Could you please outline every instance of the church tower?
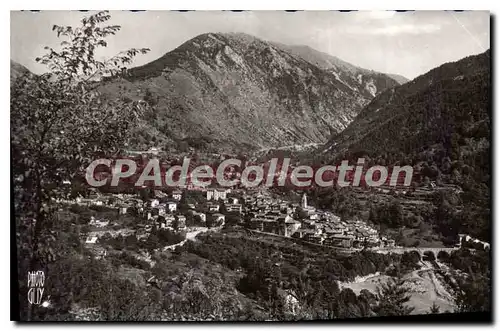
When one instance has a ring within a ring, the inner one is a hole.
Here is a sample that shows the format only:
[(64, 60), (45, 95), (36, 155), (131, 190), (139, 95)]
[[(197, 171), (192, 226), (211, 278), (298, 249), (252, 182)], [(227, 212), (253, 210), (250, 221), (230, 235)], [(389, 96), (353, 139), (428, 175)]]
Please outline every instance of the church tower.
[(305, 193), (304, 193), (302, 198), (302, 202), (301, 207), (304, 209), (308, 208), (307, 207), (307, 197)]

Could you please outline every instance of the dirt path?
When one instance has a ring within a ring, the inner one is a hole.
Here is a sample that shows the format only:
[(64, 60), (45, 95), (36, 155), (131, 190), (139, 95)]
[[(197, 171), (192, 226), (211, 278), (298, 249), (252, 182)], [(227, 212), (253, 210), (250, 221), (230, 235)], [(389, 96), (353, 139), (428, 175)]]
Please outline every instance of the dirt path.
[(198, 234), (210, 231), (217, 231), (217, 228), (209, 228), (204, 227), (200, 228), (196, 229), (198, 230), (187, 232), (186, 235), (186, 239), (176, 244), (163, 247), (162, 251), (163, 250), (173, 250), (177, 247), (179, 246), (183, 246), (188, 240), (194, 241), (196, 237)]

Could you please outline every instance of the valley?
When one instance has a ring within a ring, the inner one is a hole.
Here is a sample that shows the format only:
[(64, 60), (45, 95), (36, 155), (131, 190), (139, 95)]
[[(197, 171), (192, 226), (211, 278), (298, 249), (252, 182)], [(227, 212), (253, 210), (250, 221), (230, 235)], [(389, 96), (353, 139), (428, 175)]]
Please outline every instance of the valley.
[[(135, 56), (149, 55), (150, 48), (134, 48), (120, 53), (107, 62), (97, 57), (96, 48), (117, 46), (104, 40), (120, 32), (120, 26), (99, 27), (112, 16), (105, 10), (82, 19), (80, 28), (51, 25), (61, 42), (61, 51), (46, 47), (47, 54), (36, 59), (36, 65), (47, 65), (47, 72), (37, 75), (11, 59), (11, 146), (13, 223), (18, 275), (41, 271), (48, 276), (41, 305), (26, 304), (26, 292), (31, 290), (23, 276), (18, 279), (20, 320), (39, 321), (286, 321), (381, 318), (437, 318), (446, 313), (487, 314), (491, 309), (491, 96), (491, 51), (467, 52), (463, 58), (438, 65), (422, 55), (432, 65), (418, 73), (408, 65), (419, 58), (416, 46), (400, 54), (395, 31), (403, 31), (411, 41), (419, 34), (386, 27), (341, 30), (355, 39), (368, 34), (370, 42), (322, 44), (333, 35), (333, 27), (310, 28), (317, 41), (291, 36), (285, 29), (270, 40), (239, 31), (235, 28), (178, 30), (180, 38), (172, 38), (161, 29), (143, 30), (158, 23), (162, 14), (138, 13), (135, 17), (148, 17), (148, 24), (134, 25), (141, 37), (163, 36), (152, 45), (163, 47), (140, 66), (133, 66)], [(250, 15), (257, 36), (274, 35)], [(359, 13), (346, 13), (339, 22), (352, 16), (351, 26), (360, 26)], [(385, 40), (370, 59), (363, 49)], [(415, 74), (412, 79), (388, 71), (393, 67)], [(345, 54), (367, 68), (346, 61), (332, 54)], [(373, 16), (365, 21), (374, 26), (385, 20)], [(435, 49), (439, 59), (451, 56)], [(353, 170), (343, 171), (346, 161)], [(193, 13), (175, 13), (185, 18)], [(226, 164), (231, 158), (242, 162)]]

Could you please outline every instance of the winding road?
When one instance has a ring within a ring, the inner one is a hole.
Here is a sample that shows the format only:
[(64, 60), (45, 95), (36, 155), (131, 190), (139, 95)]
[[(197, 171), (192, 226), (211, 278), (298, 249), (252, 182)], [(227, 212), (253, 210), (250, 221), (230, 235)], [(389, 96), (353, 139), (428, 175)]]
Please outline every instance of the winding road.
[(209, 231), (216, 231), (219, 229), (217, 228), (211, 228), (201, 227), (194, 231), (187, 232), (186, 235), (186, 239), (176, 244), (163, 247), (162, 251), (169, 250), (174, 250), (175, 248), (179, 246), (183, 246), (188, 240), (194, 241), (196, 236), (201, 233), (203, 233)]

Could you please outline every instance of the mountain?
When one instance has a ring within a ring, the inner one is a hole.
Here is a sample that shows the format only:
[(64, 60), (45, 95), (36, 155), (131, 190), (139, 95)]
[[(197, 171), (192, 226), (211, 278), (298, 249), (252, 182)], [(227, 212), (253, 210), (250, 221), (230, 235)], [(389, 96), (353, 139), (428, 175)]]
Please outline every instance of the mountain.
[(409, 81), (402, 76), (385, 74), (380, 73), (355, 66), (336, 57), (323, 52), (318, 51), (308, 46), (302, 45), (287, 45), (276, 43), (275, 44), (282, 48), (314, 65), (331, 73), (339, 80), (348, 86), (360, 90), (363, 94), (369, 98), (373, 97), (385, 89), (401, 84), (399, 81)]
[(305, 59), (291, 48), (281, 45), (264, 41), (249, 35), (238, 33), (208, 33), (197, 36), (156, 60), (143, 66), (130, 69), (125, 77), (104, 82), (102, 92), (134, 99), (143, 99), (155, 107), (138, 130), (135, 144), (146, 147), (153, 144), (162, 147), (183, 143), (191, 146), (219, 151), (224, 150), (252, 150), (270, 147), (316, 143), (324, 143), (331, 135), (343, 131), (366, 104), (379, 92), (398, 85), (395, 80), (386, 75), (360, 69), (346, 63), (328, 69)]
[(18, 78), (20, 76), (30, 72), (27, 68), (20, 64), (14, 61), (10, 60), (10, 70), (11, 68), (10, 74), (10, 78), (11, 82)]
[(410, 81), (409, 79), (401, 75), (395, 74), (385, 74), (387, 75), (395, 80), (401, 85), (406, 83)]
[(490, 50), (479, 55), (471, 56), (454, 63), (447, 63), (424, 74), (405, 84), (386, 90), (371, 101), (345, 130), (331, 139), (326, 145), (326, 150), (335, 153), (365, 151), (373, 155), (382, 153), (399, 152), (410, 153), (437, 143), (450, 144), (458, 135), (478, 142), (488, 138), (490, 123), (489, 113), (490, 99)]
[[(456, 62), (444, 64), (405, 84), (385, 91), (373, 99), (344, 131), (336, 135), (321, 149), (314, 154), (323, 161), (336, 163), (344, 159), (354, 162), (359, 157), (365, 157), (365, 165), (413, 165), (412, 185), (433, 187), (429, 183), (433, 181), (438, 189), (427, 189), (432, 196), (432, 209), (416, 208), (411, 213), (420, 217), (449, 242), (461, 232), (489, 242), (491, 238), (491, 167), (491, 81), (490, 70), (491, 54), (489, 50), (481, 54), (468, 57)], [(411, 189), (407, 195), (411, 201), (413, 194)]]

